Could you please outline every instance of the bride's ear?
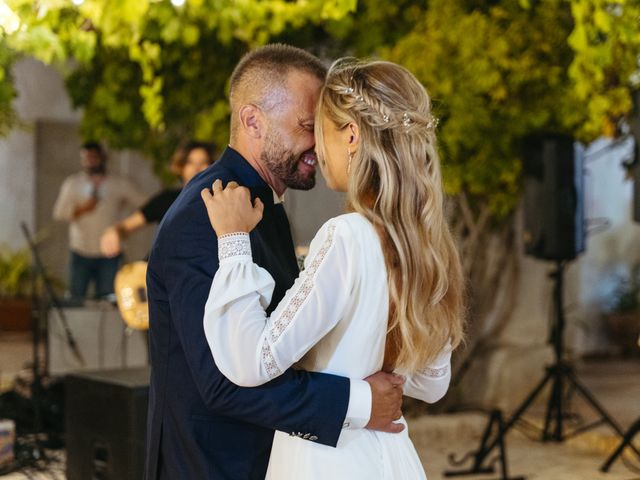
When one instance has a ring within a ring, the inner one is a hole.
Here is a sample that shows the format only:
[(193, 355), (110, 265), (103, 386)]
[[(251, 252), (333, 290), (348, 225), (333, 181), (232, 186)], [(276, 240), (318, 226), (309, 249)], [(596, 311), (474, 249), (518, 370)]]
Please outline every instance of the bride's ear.
[(348, 146), (350, 150), (355, 151), (359, 147), (360, 139), (360, 134), (358, 125), (352, 122), (348, 124), (346, 129), (347, 133), (347, 138)]

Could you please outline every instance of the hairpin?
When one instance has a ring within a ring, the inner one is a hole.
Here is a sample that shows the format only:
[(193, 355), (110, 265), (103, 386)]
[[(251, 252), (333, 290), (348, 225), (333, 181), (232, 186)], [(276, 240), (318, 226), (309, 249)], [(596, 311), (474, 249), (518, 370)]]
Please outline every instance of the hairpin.
[(407, 112), (406, 111), (403, 115), (402, 119), (402, 123), (405, 128), (407, 128), (413, 123), (409, 116)]
[(431, 117), (431, 118), (427, 124), (426, 127), (428, 130), (433, 130), (437, 127), (439, 123), (439, 119), (436, 117)]

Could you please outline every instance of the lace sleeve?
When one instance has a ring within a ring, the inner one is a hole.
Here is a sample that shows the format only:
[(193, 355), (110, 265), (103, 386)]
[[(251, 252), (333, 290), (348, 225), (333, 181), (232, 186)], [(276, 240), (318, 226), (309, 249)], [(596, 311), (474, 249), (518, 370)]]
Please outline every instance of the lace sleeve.
[(233, 382), (242, 386), (256, 386), (280, 375), (296, 362), (342, 318), (349, 296), (352, 272), (346, 251), (347, 245), (345, 234), (329, 221), (318, 233), (312, 244), (302, 273), (269, 318), (264, 312), (273, 291), (273, 280), (265, 270), (252, 263), (248, 237), (230, 236), (219, 243), (220, 268), (214, 278), (205, 310), (204, 325), (208, 343), (218, 367)]
[(447, 346), (430, 365), (422, 369), (417, 372), (407, 376), (407, 380), (405, 384), (405, 395), (422, 400), (428, 403), (433, 403), (441, 399), (446, 393), (448, 389), (451, 377), (451, 347)]

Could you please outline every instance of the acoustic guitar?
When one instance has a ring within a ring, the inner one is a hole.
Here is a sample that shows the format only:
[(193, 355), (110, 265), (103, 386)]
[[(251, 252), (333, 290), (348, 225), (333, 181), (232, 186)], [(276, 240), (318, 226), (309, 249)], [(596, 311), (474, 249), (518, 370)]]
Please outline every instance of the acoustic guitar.
[(137, 261), (125, 265), (117, 272), (114, 283), (115, 294), (117, 303), (121, 316), (128, 327), (137, 330), (147, 330), (149, 326), (149, 319), (146, 280), (147, 263), (143, 261)]

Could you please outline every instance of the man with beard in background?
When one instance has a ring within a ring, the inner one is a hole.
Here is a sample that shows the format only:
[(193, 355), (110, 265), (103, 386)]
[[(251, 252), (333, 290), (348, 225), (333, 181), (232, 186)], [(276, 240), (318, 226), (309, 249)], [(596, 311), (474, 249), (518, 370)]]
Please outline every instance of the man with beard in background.
[(88, 142), (81, 146), (80, 155), (82, 171), (65, 178), (53, 210), (54, 219), (69, 222), (70, 259), (69, 264), (69, 295), (74, 300), (80, 301), (86, 297), (89, 284), (94, 281), (96, 298), (103, 298), (113, 293), (114, 279), (121, 260), (121, 255), (107, 256), (102, 254), (100, 246), (100, 237), (103, 230), (120, 219), (126, 208), (133, 209), (139, 207), (146, 198), (128, 179), (106, 172), (107, 155), (101, 145), (96, 142)]

